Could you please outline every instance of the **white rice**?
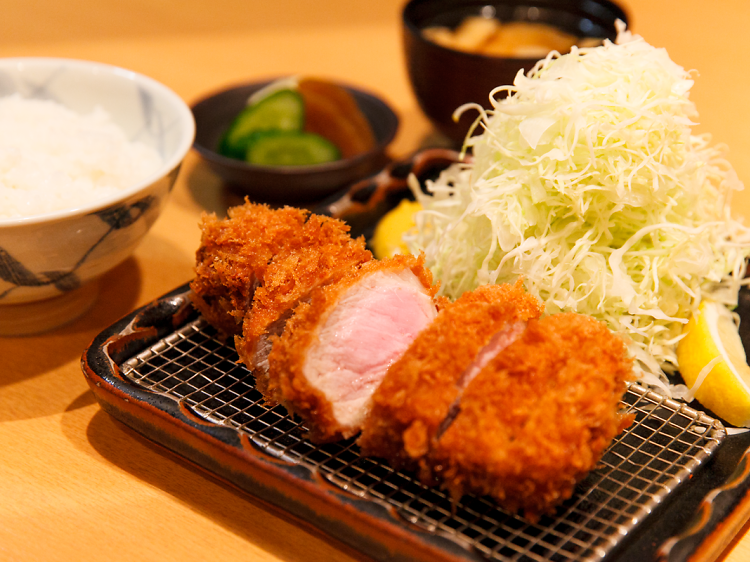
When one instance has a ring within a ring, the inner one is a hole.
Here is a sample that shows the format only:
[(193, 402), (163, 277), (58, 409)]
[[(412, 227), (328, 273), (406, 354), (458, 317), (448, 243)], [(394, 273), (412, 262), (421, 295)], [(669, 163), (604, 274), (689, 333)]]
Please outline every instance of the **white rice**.
[(139, 142), (131, 142), (103, 109), (98, 108), (88, 115), (80, 115), (53, 101), (25, 99), (17, 95), (0, 98), (0, 218), (28, 217), (78, 207), (119, 192), (134, 185), (155, 171), (161, 165), (161, 158), (154, 149)]

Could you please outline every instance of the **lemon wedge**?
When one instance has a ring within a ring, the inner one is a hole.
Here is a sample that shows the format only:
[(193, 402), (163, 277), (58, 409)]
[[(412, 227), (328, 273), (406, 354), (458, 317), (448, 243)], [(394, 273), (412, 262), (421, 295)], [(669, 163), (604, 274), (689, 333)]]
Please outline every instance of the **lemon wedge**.
[(404, 199), (395, 208), (384, 215), (376, 226), (371, 243), (376, 258), (380, 259), (392, 256), (399, 253), (404, 254), (409, 252), (403, 240), (403, 234), (415, 226), (414, 215), (422, 207), (419, 203)]
[(724, 306), (715, 302), (706, 300), (701, 303), (698, 311), (684, 328), (685, 337), (678, 344), (677, 357), (680, 372), (692, 395), (703, 405), (732, 425), (744, 427), (750, 427), (750, 367), (747, 363), (746, 355), (735, 323), (729, 310)]

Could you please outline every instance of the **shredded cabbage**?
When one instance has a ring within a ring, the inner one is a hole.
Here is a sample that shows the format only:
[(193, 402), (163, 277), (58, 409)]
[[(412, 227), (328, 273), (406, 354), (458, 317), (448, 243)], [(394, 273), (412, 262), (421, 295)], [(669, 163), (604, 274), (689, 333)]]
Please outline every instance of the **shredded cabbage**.
[[(526, 75), (519, 71), (512, 86), (497, 87), (491, 94), (492, 111), (473, 105), (480, 113), (475, 125), (483, 128), (482, 134), (467, 138), (465, 149), (472, 147), (473, 161), (451, 166), (422, 193), (412, 177), (412, 190), (424, 209), (416, 214), (417, 228), (405, 237), (411, 251), (425, 251), (427, 264), (441, 284), (441, 293), (453, 299), (482, 284), (512, 282), (522, 275), (526, 289), (543, 300), (547, 314), (567, 310), (594, 316), (629, 338), (642, 381), (675, 396), (684, 395), (685, 387), (670, 387), (664, 373), (676, 368), (675, 349), (684, 325), (706, 296), (734, 307), (745, 270), (745, 259), (750, 253), (750, 231), (730, 215), (731, 194), (744, 188), (730, 164), (724, 158), (725, 148), (711, 145), (708, 135), (694, 135), (691, 130), (697, 113), (688, 95), (693, 82), (689, 73), (671, 60), (664, 49), (655, 48), (620, 25), (618, 40), (595, 48), (573, 48), (569, 54), (551, 53)], [(509, 96), (499, 101), (494, 96), (505, 90)]]

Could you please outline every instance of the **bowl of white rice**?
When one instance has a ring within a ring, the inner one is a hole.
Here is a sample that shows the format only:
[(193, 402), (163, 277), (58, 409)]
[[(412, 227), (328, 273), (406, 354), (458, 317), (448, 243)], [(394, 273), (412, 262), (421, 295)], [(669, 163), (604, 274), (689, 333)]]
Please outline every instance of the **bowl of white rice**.
[(53, 329), (83, 314), (96, 299), (97, 278), (127, 259), (162, 211), (182, 163), (194, 140), (195, 126), (191, 111), (179, 96), (157, 81), (128, 70), (94, 62), (49, 58), (0, 58), (0, 335), (22, 335)]

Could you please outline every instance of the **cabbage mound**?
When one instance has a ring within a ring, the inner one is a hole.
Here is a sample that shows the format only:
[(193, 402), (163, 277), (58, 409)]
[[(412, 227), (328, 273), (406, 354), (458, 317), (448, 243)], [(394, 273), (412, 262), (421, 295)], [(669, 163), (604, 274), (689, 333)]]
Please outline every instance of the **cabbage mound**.
[[(676, 368), (676, 345), (683, 327), (705, 297), (734, 306), (750, 249), (750, 231), (730, 215), (731, 194), (744, 188), (720, 147), (712, 146), (708, 135), (694, 135), (691, 130), (698, 112), (688, 96), (693, 83), (688, 72), (671, 60), (666, 51), (652, 46), (621, 28), (617, 42), (586, 49), (575, 48), (568, 54), (551, 53), (527, 74), (519, 72), (512, 86), (498, 87), (491, 93), (492, 111), (470, 104), (481, 113), (474, 125), (484, 130), (465, 142), (473, 151), (473, 162), (450, 167), (423, 193), (414, 185), (414, 193), (423, 208), (416, 216), (417, 228), (405, 238), (412, 251), (425, 250), (427, 264), (441, 283), (441, 293), (453, 299), (482, 284), (512, 282), (522, 275), (527, 290), (544, 301), (547, 314), (565, 310), (591, 315), (606, 322), (612, 330), (628, 336), (643, 381), (679, 397), (685, 388), (670, 387), (664, 374)], [(494, 96), (505, 90), (508, 96), (498, 101)]]

